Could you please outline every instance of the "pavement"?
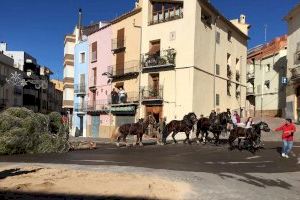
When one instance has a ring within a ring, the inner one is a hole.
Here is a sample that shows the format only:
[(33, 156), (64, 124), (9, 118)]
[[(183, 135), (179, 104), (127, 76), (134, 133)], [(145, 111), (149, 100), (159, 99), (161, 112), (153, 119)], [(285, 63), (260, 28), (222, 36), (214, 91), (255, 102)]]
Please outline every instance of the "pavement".
[[(290, 159), (280, 158), (281, 142), (267, 142), (264, 142), (264, 148), (253, 154), (247, 151), (238, 151), (240, 150), (229, 151), (226, 143), (216, 146), (212, 144), (203, 145), (199, 144), (186, 145), (184, 144), (169, 144), (165, 146), (154, 145), (150, 142), (146, 142), (144, 147), (123, 147), (119, 148), (114, 145), (97, 143), (97, 150), (88, 150), (76, 151), (60, 154), (0, 156), (0, 166), (18, 167), (24, 165), (34, 165), (52, 167), (61, 166), (74, 169), (111, 172), (134, 173), (151, 176), (155, 175), (164, 177), (176, 181), (183, 181), (190, 184), (193, 190), (185, 199), (210, 199), (214, 200), (223, 199), (233, 200), (244, 199), (255, 200), (259, 199), (266, 200), (280, 200), (284, 199), (295, 200), (300, 199), (300, 143), (296, 142)], [(83, 198), (66, 196), (57, 199), (92, 199), (102, 199), (97, 197), (89, 198)], [(6, 195), (0, 192), (0, 198)], [(123, 199), (119, 197), (115, 198), (110, 199)], [(12, 193), (10, 197), (15, 197)]]

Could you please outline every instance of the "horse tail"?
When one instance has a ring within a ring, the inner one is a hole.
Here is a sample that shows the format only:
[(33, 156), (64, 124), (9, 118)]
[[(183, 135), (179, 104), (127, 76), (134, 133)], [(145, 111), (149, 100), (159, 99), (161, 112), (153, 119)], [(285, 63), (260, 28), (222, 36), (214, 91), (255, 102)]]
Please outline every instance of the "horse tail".
[(119, 127), (117, 127), (113, 132), (111, 137), (111, 141), (113, 142), (116, 141), (119, 136), (120, 136)]

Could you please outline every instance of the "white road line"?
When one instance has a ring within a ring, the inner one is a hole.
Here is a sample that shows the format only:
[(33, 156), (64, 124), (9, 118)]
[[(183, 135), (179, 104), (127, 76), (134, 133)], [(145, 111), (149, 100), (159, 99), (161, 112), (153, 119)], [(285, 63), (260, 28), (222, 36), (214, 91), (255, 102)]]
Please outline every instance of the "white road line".
[(274, 161), (264, 161), (252, 162), (248, 162), (242, 161), (240, 162), (205, 162), (205, 164), (219, 164), (223, 165), (228, 164), (258, 164), (267, 163), (271, 163)]
[(262, 156), (251, 156), (253, 157), (248, 157), (245, 159), (249, 160), (259, 158)]

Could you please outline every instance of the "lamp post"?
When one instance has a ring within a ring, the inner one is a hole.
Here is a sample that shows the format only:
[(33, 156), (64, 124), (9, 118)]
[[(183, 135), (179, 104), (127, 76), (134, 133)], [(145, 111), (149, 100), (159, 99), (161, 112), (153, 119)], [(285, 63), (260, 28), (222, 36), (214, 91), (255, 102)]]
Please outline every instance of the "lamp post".
[[(106, 72), (102, 74), (102, 76), (106, 76), (108, 79), (108, 83), (110, 86), (110, 93), (112, 90), (112, 73), (108, 72)], [(111, 105), (107, 108), (109, 108), (109, 113), (108, 111), (109, 117), (109, 133), (111, 133), (112, 120), (111, 111)], [(112, 103), (113, 102), (109, 103), (112, 104)]]

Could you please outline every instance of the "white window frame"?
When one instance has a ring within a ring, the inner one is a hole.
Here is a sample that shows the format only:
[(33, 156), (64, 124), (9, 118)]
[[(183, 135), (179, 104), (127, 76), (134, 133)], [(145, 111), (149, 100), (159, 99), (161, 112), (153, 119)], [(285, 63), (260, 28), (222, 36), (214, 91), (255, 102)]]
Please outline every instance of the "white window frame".
[[(79, 53), (79, 63), (82, 64), (86, 63), (86, 52), (84, 51), (80, 52)], [(82, 62), (82, 54), (84, 54), (84, 62)]]

